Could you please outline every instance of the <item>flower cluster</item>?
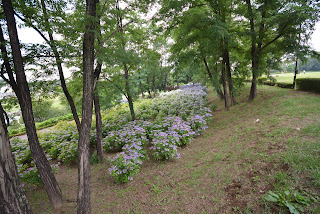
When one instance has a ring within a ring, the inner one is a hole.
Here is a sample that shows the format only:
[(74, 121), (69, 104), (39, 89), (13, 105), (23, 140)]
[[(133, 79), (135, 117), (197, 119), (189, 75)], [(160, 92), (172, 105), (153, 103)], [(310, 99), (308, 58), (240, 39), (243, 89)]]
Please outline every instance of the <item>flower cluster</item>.
[[(150, 142), (154, 158), (158, 160), (167, 160), (175, 158), (179, 158), (178, 147), (190, 144), (194, 136), (198, 135), (207, 128), (207, 125), (211, 117), (211, 110), (206, 107), (207, 101), (207, 97), (206, 88), (200, 85), (186, 85), (177, 90), (160, 94), (160, 96), (152, 100), (141, 100), (134, 103), (137, 120), (132, 122), (128, 104), (121, 104), (102, 112), (103, 132), (103, 147), (105, 151), (122, 151), (116, 157), (111, 160), (111, 164), (110, 173), (117, 182), (129, 182), (139, 170), (143, 161), (148, 157), (145, 149)], [(60, 122), (55, 128), (49, 132), (42, 134), (39, 139), (42, 147), (46, 154), (48, 159), (56, 159), (64, 163), (72, 162), (76, 160), (78, 155), (77, 151), (79, 135), (75, 123), (69, 122)], [(27, 178), (30, 175), (37, 176), (37, 172), (32, 160), (31, 153), (27, 141), (20, 140), (17, 138), (11, 140), (12, 150), (16, 158), (20, 175)], [(95, 127), (93, 127), (90, 136), (90, 141), (91, 145), (95, 145), (96, 141)]]
[(108, 136), (103, 139), (103, 146), (106, 151), (118, 150), (120, 149), (127, 144), (137, 143), (140, 142), (142, 146), (143, 144), (144, 146), (147, 142), (146, 131), (143, 127), (144, 126), (148, 126), (148, 124), (144, 122), (138, 121), (131, 121), (125, 125), (120, 129), (115, 131), (111, 131)]
[(111, 160), (109, 171), (111, 176), (118, 182), (120, 183), (124, 183), (129, 181), (133, 179), (133, 176), (137, 174), (142, 164), (142, 160), (146, 158), (146, 157), (143, 153), (145, 152), (141, 152), (139, 151), (143, 150), (141, 146), (137, 145), (131, 145), (131, 148), (127, 147), (125, 152), (121, 152)]
[[(38, 171), (32, 158), (31, 152), (27, 140), (23, 140), (16, 137), (11, 139), (10, 140), (11, 147), (16, 161), (18, 173), (20, 178), (22, 181), (31, 183), (36, 184), (41, 184), (42, 182), (39, 175)], [(52, 164), (51, 167), (54, 172), (58, 169), (59, 161), (58, 164)], [(49, 161), (50, 160), (52, 159), (47, 153), (46, 156)]]
[(179, 140), (178, 134), (174, 132), (155, 132), (153, 135), (152, 145), (154, 145), (149, 148), (154, 151), (153, 155), (156, 160), (168, 160), (174, 158), (178, 158), (181, 156), (180, 155), (177, 151), (177, 144)]

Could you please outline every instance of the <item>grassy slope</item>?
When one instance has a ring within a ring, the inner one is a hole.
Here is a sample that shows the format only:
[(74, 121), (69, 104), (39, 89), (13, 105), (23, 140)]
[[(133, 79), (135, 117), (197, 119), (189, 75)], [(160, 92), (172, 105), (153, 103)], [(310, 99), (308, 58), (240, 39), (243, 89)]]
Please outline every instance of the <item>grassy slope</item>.
[[(92, 166), (91, 189), (92, 213), (128, 213), (132, 212), (147, 213), (228, 213), (250, 212), (257, 213), (280, 212), (279, 208), (263, 200), (262, 196), (270, 190), (279, 190), (291, 187), (300, 188), (310, 193), (316, 193), (320, 196), (320, 168), (319, 164), (320, 136), (320, 96), (303, 92), (265, 86), (259, 89), (258, 98), (252, 102), (247, 102), (248, 90), (243, 91), (245, 96), (238, 98), (238, 105), (232, 107), (230, 111), (223, 110), (223, 103), (210, 93), (209, 102), (218, 104), (218, 109), (214, 113), (212, 122), (207, 130), (187, 147), (180, 149), (181, 155), (180, 160), (161, 163), (151, 160), (145, 162), (141, 170), (131, 183), (123, 185), (115, 184), (108, 175), (108, 162)], [(76, 199), (77, 179), (77, 166), (62, 166), (56, 175), (64, 196), (69, 199)], [(48, 213), (49, 207), (48, 203), (43, 203), (45, 192), (41, 187), (26, 186), (28, 197), (35, 213)], [(65, 213), (76, 213), (76, 204), (72, 202), (66, 202), (63, 209)], [(316, 213), (320, 212), (320, 204), (318, 203), (307, 209)], [(258, 118), (260, 122), (255, 123)]]
[[(294, 73), (286, 73), (282, 74), (280, 73), (278, 74), (272, 74), (277, 80), (277, 82), (282, 83), (293, 83)], [(301, 73), (297, 75), (297, 79), (302, 78), (320, 78), (320, 72), (306, 72), (304, 75), (303, 71), (300, 71)]]

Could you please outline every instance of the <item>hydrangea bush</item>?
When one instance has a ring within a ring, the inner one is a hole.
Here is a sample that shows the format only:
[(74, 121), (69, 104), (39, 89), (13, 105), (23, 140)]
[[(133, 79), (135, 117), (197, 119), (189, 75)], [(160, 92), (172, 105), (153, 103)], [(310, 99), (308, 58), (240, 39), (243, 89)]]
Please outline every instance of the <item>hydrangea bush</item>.
[(154, 145), (149, 148), (152, 150), (154, 150), (153, 154), (155, 159), (158, 160), (168, 160), (174, 158), (178, 158), (181, 156), (180, 155), (177, 151), (177, 146), (179, 139), (179, 137), (177, 133), (173, 131), (174, 132), (163, 132), (159, 131), (161, 132), (155, 132), (153, 135), (152, 145)]
[(147, 139), (146, 135), (147, 133), (143, 126), (147, 126), (149, 124), (138, 121), (131, 121), (125, 125), (120, 129), (116, 131), (111, 131), (108, 136), (103, 139), (103, 146), (104, 150), (108, 151), (117, 150), (121, 149), (123, 146), (127, 144), (131, 144), (135, 142), (139, 142), (142, 144), (140, 145), (145, 145), (147, 143)]
[[(163, 93), (153, 100), (140, 100), (134, 103), (137, 121), (131, 121), (131, 116), (127, 103), (121, 104), (102, 112), (103, 132), (103, 147), (105, 151), (122, 151), (110, 160), (111, 164), (109, 171), (116, 181), (121, 183), (130, 181), (138, 172), (141, 167), (143, 161), (148, 158), (146, 148), (152, 144), (150, 148), (156, 160), (167, 160), (179, 158), (178, 146), (188, 145), (192, 140), (194, 136), (198, 135), (207, 128), (207, 125), (211, 118), (211, 109), (206, 107), (207, 101), (207, 97), (206, 88), (198, 84), (182, 86), (177, 90)], [(60, 122), (52, 131), (40, 135), (40, 143), (46, 154), (49, 160), (54, 159), (64, 163), (72, 162), (77, 160), (77, 143), (79, 138), (77, 129), (74, 122)], [(20, 176), (27, 180), (38, 176), (36, 169), (32, 160), (31, 153), (27, 141), (20, 140), (16, 138), (11, 140), (12, 150), (16, 159)], [(94, 122), (90, 136), (90, 142), (93, 147), (96, 143), (96, 136)]]

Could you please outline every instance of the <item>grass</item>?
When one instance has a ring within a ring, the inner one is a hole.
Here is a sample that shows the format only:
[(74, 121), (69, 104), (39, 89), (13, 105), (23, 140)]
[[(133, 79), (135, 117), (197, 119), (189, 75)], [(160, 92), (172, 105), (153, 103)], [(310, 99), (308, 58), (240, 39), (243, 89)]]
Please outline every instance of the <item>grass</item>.
[[(294, 73), (280, 73), (278, 74), (272, 74), (276, 79), (278, 83), (293, 83)], [(318, 72), (309, 72), (307, 71), (304, 75), (303, 71), (300, 71), (301, 73), (297, 75), (297, 79), (302, 78), (320, 78), (320, 71)]]
[[(237, 98), (238, 104), (234, 106), (228, 111), (223, 110), (223, 102), (218, 99), (210, 89), (209, 102), (218, 105), (208, 129), (188, 146), (180, 149), (181, 159), (176, 161), (160, 162), (151, 159), (145, 162), (139, 173), (132, 182), (123, 185), (115, 184), (108, 174), (108, 162), (101, 163), (91, 166), (91, 191), (92, 213), (287, 213), (288, 211), (264, 200), (263, 196), (267, 194), (269, 190), (282, 191), (288, 188), (305, 191), (309, 194), (315, 194), (320, 195), (320, 141), (320, 96), (314, 94), (275, 87), (263, 86), (258, 90), (258, 97), (252, 102), (247, 102), (248, 88), (244, 88), (243, 95)], [(55, 173), (64, 197), (75, 200), (77, 192), (77, 165), (64, 165)], [(26, 191), (34, 213), (41, 213), (49, 208), (48, 200), (43, 201), (46, 196), (43, 188), (26, 185)], [(76, 203), (65, 202), (63, 206), (63, 213), (76, 213)], [(304, 210), (309, 213), (320, 213), (319, 201)], [(106, 153), (105, 157), (111, 156)]]

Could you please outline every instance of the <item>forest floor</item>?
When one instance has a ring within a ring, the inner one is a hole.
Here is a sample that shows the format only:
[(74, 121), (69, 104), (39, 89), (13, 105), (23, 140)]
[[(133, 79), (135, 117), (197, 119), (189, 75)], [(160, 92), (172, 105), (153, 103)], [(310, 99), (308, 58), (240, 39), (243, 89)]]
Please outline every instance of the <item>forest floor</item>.
[[(224, 103), (215, 96), (210, 88), (209, 93), (209, 103), (217, 104), (217, 109), (213, 113), (212, 121), (206, 131), (192, 141), (190, 145), (180, 149), (181, 158), (175, 161), (159, 162), (152, 159), (145, 161), (140, 171), (129, 184), (116, 184), (108, 174), (109, 161), (91, 166), (91, 195), (92, 213), (262, 213), (290, 213), (285, 209), (263, 199), (270, 189), (278, 193), (288, 190), (297, 190), (312, 195), (320, 195), (320, 95), (275, 87), (263, 86), (258, 89), (258, 97), (252, 102), (247, 102), (248, 88), (244, 89), (241, 96), (237, 97), (238, 104), (231, 107), (229, 111), (224, 110)], [(63, 204), (63, 213), (76, 213), (76, 203), (69, 201), (76, 200), (77, 190), (77, 164), (72, 165), (62, 165), (55, 174), (65, 199), (70, 199)], [(34, 213), (52, 213), (51, 208), (43, 187), (25, 185), (29, 201)], [(314, 213), (320, 213), (320, 203), (316, 202), (305, 208), (305, 212)]]

